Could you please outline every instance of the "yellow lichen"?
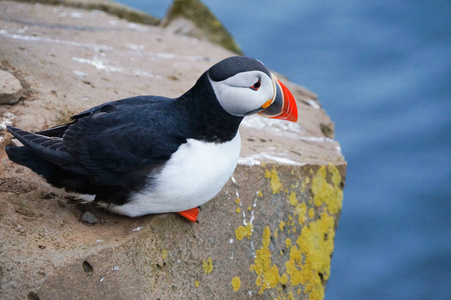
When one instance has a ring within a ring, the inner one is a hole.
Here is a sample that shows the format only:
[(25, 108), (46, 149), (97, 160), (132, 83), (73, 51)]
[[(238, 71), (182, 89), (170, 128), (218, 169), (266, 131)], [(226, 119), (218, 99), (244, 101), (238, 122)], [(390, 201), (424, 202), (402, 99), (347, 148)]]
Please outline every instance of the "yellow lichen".
[(267, 168), (265, 171), (265, 178), (267, 178), (271, 180), (271, 182), (270, 182), (273, 194), (275, 194), (279, 192), (282, 188), (282, 184), (281, 184), (279, 179), (277, 170), (274, 167), (270, 172)]
[(317, 220), (302, 228), (301, 234), (297, 240), (298, 245), (305, 255), (305, 265), (313, 269), (318, 273), (321, 273), (325, 280), (329, 279), (330, 269), (330, 258), (333, 251), (334, 244), (333, 240), (335, 235), (334, 228), (334, 219), (326, 213), (322, 213), (320, 219)]
[(263, 247), (269, 247), (270, 243), (270, 240), (271, 232), (268, 226), (267, 225), (264, 229), (262, 237), (262, 243)]
[(286, 263), (285, 267), (290, 278), (290, 283), (294, 286), (301, 284), (305, 286), (304, 293), (308, 293), (311, 300), (324, 299), (324, 289), (321, 279), (328, 280), (330, 273), (330, 258), (332, 254), (334, 245), (333, 240), (335, 235), (334, 228), (334, 219), (325, 212), (321, 214), (319, 219), (310, 223), (302, 228), (301, 233), (296, 242), (297, 245), (293, 245), (290, 249), (290, 259)]
[(241, 212), (241, 208), (239, 207), (238, 206), (235, 210), (236, 213), (240, 213)]
[(198, 288), (200, 284), (200, 282), (196, 280), (194, 283), (195, 287)]
[(168, 252), (165, 248), (162, 252), (161, 256), (164, 261), (168, 256)]
[(282, 276), (279, 276), (279, 281), (282, 285), (286, 285), (288, 281), (288, 277), (287, 274), (282, 274)]
[(205, 274), (208, 274), (212, 272), (213, 270), (213, 265), (211, 257), (208, 257), (206, 261), (203, 261), (203, 269)]
[(283, 231), (284, 228), (286, 224), (284, 221), (281, 221), (279, 225), (280, 230)]
[(315, 212), (313, 208), (310, 208), (308, 212), (310, 220), (311, 219), (313, 219), (315, 214)]
[(271, 172), (267, 169), (265, 169), (265, 178), (267, 178), (267, 179), (271, 178)]
[[(324, 290), (323, 281), (329, 279), (330, 273), (330, 259), (333, 252), (335, 231), (334, 232), (335, 220), (332, 214), (338, 213), (341, 209), (343, 193), (340, 187), (342, 179), (338, 170), (334, 165), (330, 164), (327, 167), (323, 166), (312, 176), (311, 182), (308, 177), (302, 182), (301, 190), (305, 190), (310, 181), (313, 197), (305, 202), (299, 204), (295, 196), (293, 191), (288, 196), (288, 200), (290, 205), (294, 206), (294, 213), (301, 227), (300, 233), (294, 244), (288, 237), (285, 241), (286, 248), (289, 249), (289, 260), (285, 262), (286, 274), (292, 286), (303, 285), (303, 289), (299, 288), (297, 291), (298, 296), (302, 293), (307, 294), (310, 300), (324, 299)], [(279, 226), (283, 231), (284, 225), (293, 226), (288, 232), (296, 233), (297, 228), (292, 219), (292, 215), (288, 215), (285, 221), (280, 222)], [(315, 207), (321, 207), (321, 209), (315, 209)], [(308, 208), (308, 206), (313, 205), (313, 207)]]
[(249, 205), (247, 208), (248, 211), (251, 211), (252, 209), (251, 205), (250, 207)]
[(298, 204), (298, 201), (296, 197), (296, 193), (293, 191), (292, 191), (288, 198), (289, 200), (290, 205), (295, 206)]
[(252, 234), (253, 230), (253, 225), (248, 223), (246, 226), (244, 226), (240, 225), (235, 231), (236, 238), (239, 240), (241, 240), (245, 237), (247, 237), (249, 239)]
[(258, 198), (259, 197), (263, 197), (263, 195), (260, 189), (257, 193)]
[(290, 248), (292, 244), (292, 242), (290, 238), (287, 238), (285, 242), (286, 248)]
[(240, 198), (236, 198), (235, 202), (236, 204), (240, 204)]
[(304, 203), (300, 204), (299, 204), (295, 207), (295, 211), (297, 215), (298, 213), (298, 221), (300, 225), (304, 225), (305, 221), (306, 223), (307, 215), (306, 217), (307, 209), (307, 205)]
[(329, 164), (327, 169), (332, 175), (332, 181), (333, 183), (337, 188), (340, 184), (342, 179), (340, 174), (338, 170), (335, 165), (331, 164)]
[(301, 265), (302, 261), (302, 254), (298, 246), (294, 245), (290, 248), (290, 260), (286, 262), (285, 266), (287, 271), (287, 274), (290, 275), (290, 280), (292, 285), (295, 286), (297, 285), (305, 282), (301, 270), (296, 267), (299, 265)]
[(234, 278), (233, 276), (231, 283), (232, 281), (232, 286), (234, 291), (236, 291), (240, 288), (241, 284), (240, 278), (236, 276)]
[(288, 278), (286, 274), (280, 275), (279, 270), (277, 266), (271, 264), (271, 253), (269, 249), (271, 232), (269, 227), (265, 227), (263, 232), (262, 239), (262, 247), (256, 250), (254, 264), (251, 265), (251, 269), (257, 274), (256, 285), (260, 287), (259, 294), (263, 294), (264, 290), (277, 287), (279, 283), (284, 284), (288, 283)]
[(334, 165), (330, 164), (327, 169), (332, 175), (332, 184), (329, 184), (326, 179), (326, 173), (327, 175), (326, 167), (322, 166), (317, 172), (312, 181), (312, 191), (314, 195), (313, 200), (314, 204), (319, 207), (325, 203), (326, 207), (331, 214), (336, 214), (342, 209), (343, 192), (339, 186), (339, 184), (341, 181), (341, 177), (338, 171)]

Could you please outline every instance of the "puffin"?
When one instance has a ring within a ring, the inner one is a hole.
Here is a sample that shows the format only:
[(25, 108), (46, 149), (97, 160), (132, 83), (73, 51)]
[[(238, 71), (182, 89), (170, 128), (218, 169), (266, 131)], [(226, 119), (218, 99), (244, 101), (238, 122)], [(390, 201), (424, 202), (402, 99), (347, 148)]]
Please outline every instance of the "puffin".
[(72, 116), (69, 123), (34, 133), (10, 126), (6, 128), (23, 146), (6, 146), (5, 150), (10, 160), (17, 164), (25, 166), (42, 177), (51, 185), (69, 192), (92, 196), (93, 201), (113, 212), (130, 217), (137, 217), (150, 214), (177, 213), (191, 221), (197, 222), (200, 206), (213, 198), (223, 187), (231, 177), (238, 162), (241, 146), (239, 126), (244, 117), (255, 114), (265, 117), (297, 122), (298, 113), (295, 98), (285, 85), (259, 60), (243, 56), (233, 56), (218, 62), (202, 74), (192, 88), (178, 98), (170, 98), (159, 96), (138, 96), (105, 103)]

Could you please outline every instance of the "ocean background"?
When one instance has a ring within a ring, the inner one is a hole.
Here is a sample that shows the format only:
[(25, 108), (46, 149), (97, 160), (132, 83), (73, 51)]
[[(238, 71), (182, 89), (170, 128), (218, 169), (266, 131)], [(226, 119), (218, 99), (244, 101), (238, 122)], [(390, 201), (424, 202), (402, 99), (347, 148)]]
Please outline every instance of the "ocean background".
[[(294, 82), (304, 86), (318, 94), (321, 103), (336, 124), (336, 138), (340, 143), (348, 165), (342, 213), (336, 237), (331, 274), (326, 293), (326, 299), (451, 299), (451, 1), (388, 0), (372, 1), (343, 0), (339, 1), (308, 1), (304, 0), (270, 1), (222, 1), (204, 0), (204, 2), (232, 34), (246, 55), (260, 59), (270, 68), (287, 76)], [(159, 17), (163, 17), (171, 1), (122, 0), (121, 2)]]

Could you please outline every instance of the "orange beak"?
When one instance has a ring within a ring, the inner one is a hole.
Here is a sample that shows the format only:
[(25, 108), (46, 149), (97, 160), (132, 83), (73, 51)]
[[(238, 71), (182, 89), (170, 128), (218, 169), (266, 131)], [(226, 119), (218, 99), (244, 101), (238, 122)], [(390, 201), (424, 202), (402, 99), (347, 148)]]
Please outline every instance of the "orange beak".
[[(264, 109), (260, 112), (258, 114), (265, 117), (278, 119), (296, 122), (298, 117), (298, 112), (296, 102), (292, 94), (284, 84), (280, 81), (273, 75), (273, 83), (276, 91), (275, 96), (262, 106)], [(268, 105), (271, 100), (272, 103)]]

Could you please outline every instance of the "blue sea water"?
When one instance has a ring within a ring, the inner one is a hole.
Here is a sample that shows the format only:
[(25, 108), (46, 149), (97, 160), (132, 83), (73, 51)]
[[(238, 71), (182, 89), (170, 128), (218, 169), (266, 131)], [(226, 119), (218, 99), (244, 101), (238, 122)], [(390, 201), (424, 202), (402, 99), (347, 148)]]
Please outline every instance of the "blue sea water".
[[(336, 124), (336, 138), (340, 143), (348, 164), (343, 209), (336, 237), (331, 274), (325, 299), (451, 299), (451, 1), (388, 0), (372, 1), (343, 0), (339, 1), (255, 1), (223, 1), (203, 0), (206, 4), (228, 29), (248, 56), (259, 58), (268, 66), (318, 94), (321, 102)], [(152, 1), (122, 0), (121, 2), (162, 18), (171, 1)]]

